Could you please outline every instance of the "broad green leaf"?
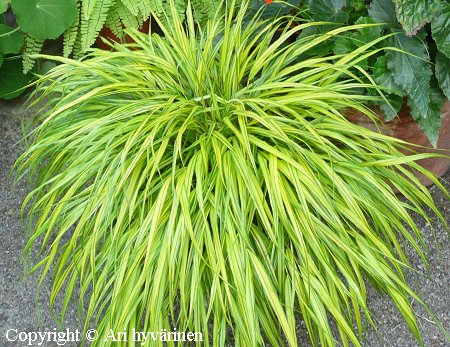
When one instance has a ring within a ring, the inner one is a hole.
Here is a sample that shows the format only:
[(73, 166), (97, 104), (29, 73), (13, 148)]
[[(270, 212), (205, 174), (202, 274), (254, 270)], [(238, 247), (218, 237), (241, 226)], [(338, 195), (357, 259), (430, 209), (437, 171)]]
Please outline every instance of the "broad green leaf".
[(354, 50), (357, 46), (353, 39), (351, 34), (348, 33), (337, 36), (334, 41), (333, 52), (336, 54), (345, 54), (350, 52)]
[(421, 128), (427, 136), (431, 144), (435, 147), (437, 146), (439, 132), (441, 125), (441, 110), (445, 97), (440, 89), (435, 87), (430, 88), (431, 93), (431, 97), (428, 112), (426, 118), (419, 118), (418, 122)]
[(285, 15), (300, 4), (300, 0), (294, 0), (281, 2), (275, 1), (270, 3), (266, 3), (265, 0), (253, 0), (255, 1), (250, 1), (247, 13), (246, 14), (251, 17), (255, 14), (262, 9), (261, 17), (264, 19)]
[(432, 73), (430, 65), (428, 61), (429, 58), (427, 50), (422, 41), (415, 37), (408, 37), (403, 33), (399, 33), (390, 40), (390, 43), (401, 51), (386, 50), (387, 62), (388, 69), (393, 73), (395, 83), (405, 91), (408, 97), (408, 101), (414, 105), (414, 115), (416, 118), (427, 117), (428, 107), (430, 97), (429, 92), (430, 80)]
[(385, 55), (378, 57), (373, 67), (373, 77), (377, 84), (385, 88), (384, 92), (388, 94), (388, 99), (389, 103), (385, 101), (378, 103), (384, 114), (384, 116), (387, 121), (392, 120), (396, 116), (402, 105), (404, 92), (401, 91), (399, 87), (394, 80), (393, 73), (388, 69), (387, 64), (388, 57)]
[[(371, 26), (364, 28), (359, 29), (355, 31), (354, 35), (355, 39), (361, 42), (362, 43), (368, 43), (380, 37), (381, 35), (382, 26), (381, 25), (377, 25), (375, 26)], [(375, 24), (376, 22), (373, 18), (369, 17), (361, 17), (354, 23), (357, 24)]]
[(0, 0), (0, 15), (7, 11), (9, 2), (11, 1), (7, 0)]
[(326, 13), (330, 14), (335, 13), (343, 9), (343, 8), (346, 4), (346, 0), (307, 0), (309, 5), (309, 8), (312, 12), (317, 13)]
[(17, 22), (23, 31), (27, 33), (34, 38), (39, 40), (50, 39), (54, 39), (60, 35), (73, 24), (78, 13), (76, 0), (66, 0), (62, 1), (58, 0), (11, 0), (11, 4), (16, 15)]
[[(345, 54), (350, 52), (380, 37), (382, 27), (379, 25), (374, 26), (369, 26), (365, 28), (355, 30), (354, 32), (342, 34), (336, 37), (334, 46), (333, 51), (336, 54)], [(360, 17), (354, 24), (375, 24), (375, 22), (372, 18), (368, 17)]]
[[(297, 40), (298, 41), (308, 37), (312, 37), (318, 35), (322, 35), (329, 30), (331, 30), (337, 27), (336, 25), (319, 25), (315, 26), (312, 26), (305, 29), (298, 35)], [(334, 45), (333, 41), (339, 39), (339, 36), (336, 36), (332, 41), (332, 39), (327, 42), (323, 42), (308, 50), (308, 57), (315, 55), (316, 56), (323, 56), (327, 54), (332, 51)]]
[(0, 52), (6, 54), (10, 53), (15, 54), (19, 53), (25, 42), (24, 34), (19, 31), (4, 24), (0, 24)]
[(395, 5), (396, 15), (398, 20), (401, 24), (406, 35), (409, 36), (415, 35), (424, 25), (430, 22), (434, 22), (433, 18), (439, 7), (441, 0), (393, 0)]
[(342, 10), (347, 2), (344, 0), (309, 0), (309, 10), (313, 15), (313, 19), (319, 21), (326, 21), (340, 23), (346, 23), (348, 19), (348, 13)]
[(388, 102), (384, 101), (378, 104), (380, 108), (383, 112), (383, 115), (386, 121), (389, 121), (395, 118), (400, 110), (403, 104), (403, 98), (404, 97), (393, 94), (387, 96), (387, 101)]
[(31, 74), (24, 75), (22, 71), (22, 63), (21, 59), (12, 59), (10, 60), (4, 60), (2, 65), (0, 67), (0, 98), (7, 99), (12, 99), (18, 96), (24, 92), (23, 88), (30, 82), (32, 78)]
[(352, 11), (367, 11), (367, 1), (365, 0), (352, 0), (351, 2), (351, 6), (347, 7)]
[(368, 11), (370, 16), (378, 23), (395, 24), (397, 23), (394, 6), (392, 0), (373, 0), (371, 3)]
[(365, 0), (358, 0), (354, 1), (348, 1), (346, 6), (345, 6), (343, 10), (348, 14), (349, 18), (348, 23), (355, 23), (359, 18), (368, 16), (368, 4), (366, 4)]
[(440, 8), (438, 14), (431, 23), (432, 35), (434, 39), (439, 50), (443, 53), (450, 59), (450, 4), (443, 5)]
[(450, 58), (440, 52), (437, 52), (435, 62), (435, 75), (439, 84), (439, 85), (443, 92), (446, 97), (450, 99)]
[(0, 52), (0, 67), (2, 64), (4, 59), (2, 54)]
[(388, 67), (388, 57), (385, 55), (378, 57), (373, 67), (373, 76), (378, 85), (382, 86), (382, 87), (386, 88), (389, 93), (394, 93), (398, 95), (405, 95), (399, 89), (399, 87), (395, 81), (392, 71)]

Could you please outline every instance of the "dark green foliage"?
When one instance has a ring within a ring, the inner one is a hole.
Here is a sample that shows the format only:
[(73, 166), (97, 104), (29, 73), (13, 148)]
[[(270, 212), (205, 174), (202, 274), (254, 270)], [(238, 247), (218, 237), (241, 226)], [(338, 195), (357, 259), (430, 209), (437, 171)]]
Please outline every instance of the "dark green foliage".
[(439, 129), (441, 125), (441, 107), (445, 99), (445, 98), (442, 92), (438, 87), (432, 86), (430, 89), (430, 99), (429, 106), (426, 117), (421, 117), (417, 119), (418, 123), (427, 135), (431, 143), (437, 144), (438, 139), (438, 133), (432, 130), (435, 129)]
[[(11, 7), (10, 12), (15, 14), (17, 21), (18, 28), (2, 24), (0, 26), (0, 67), (5, 54), (23, 54), (23, 73), (25, 74), (32, 70), (35, 64), (34, 55), (40, 52), (46, 40), (63, 36), (63, 55), (67, 57), (73, 55), (80, 57), (96, 42), (102, 28), (107, 27), (117, 36), (117, 40), (122, 40), (124, 36), (123, 28), (141, 28), (145, 21), (149, 20), (152, 14), (164, 22), (171, 19), (165, 17), (165, 13), (171, 14), (169, 0), (10, 0), (0, 0), (0, 19), (4, 18), (3, 13)], [(224, 3), (219, 0), (193, 0), (192, 5), (196, 24), (203, 24), (214, 15), (215, 11)], [(175, 0), (174, 5), (181, 19), (184, 16), (188, 0)], [(9, 80), (3, 75), (3, 79), (7, 84)], [(281, 11), (267, 12), (272, 15)], [(16, 80), (24, 80), (22, 77)], [(16, 85), (15, 81), (12, 85)]]
[[(431, 94), (449, 96), (450, 28), (450, 5), (447, 1), (433, 0), (381, 0), (363, 1), (335, 0), (303, 0), (300, 5), (302, 13), (298, 16), (316, 21), (328, 21), (328, 25), (308, 28), (297, 37), (301, 40), (304, 36), (323, 33), (324, 29), (336, 28), (344, 24), (379, 23), (379, 26), (363, 28), (356, 32), (346, 33), (332, 39), (332, 43), (323, 44), (308, 52), (314, 55), (347, 54), (363, 46), (369, 41), (381, 36), (392, 34), (387, 48), (385, 42), (377, 45), (378, 52), (371, 57), (360, 61), (354, 73), (367, 82), (372, 78), (385, 89), (387, 100), (375, 102), (385, 111), (387, 119), (392, 119), (401, 105), (402, 97), (406, 96), (414, 119), (419, 123), (431, 141), (435, 145), (440, 126), (440, 107), (437, 103), (441, 98), (432, 99)], [(433, 87), (441, 90), (431, 91), (431, 83), (436, 79), (438, 83)]]
[(19, 96), (33, 76), (27, 72), (32, 70), (34, 63), (32, 55), (40, 52), (45, 39), (53, 39), (59, 36), (72, 25), (77, 16), (76, 0), (0, 0), (0, 18), (3, 19), (7, 10), (9, 17), (14, 19), (4, 24), (0, 24), (0, 98), (9, 99)]
[(2, 64), (2, 59), (0, 59), (0, 99), (12, 99), (20, 95), (24, 90), (23, 88), (31, 81), (32, 76), (29, 74), (24, 75), (22, 71), (22, 63), (20, 59), (16, 59), (9, 57), (4, 59)]
[(394, 0), (394, 3), (397, 15), (398, 20), (401, 24), (405, 32), (408, 36), (416, 34), (426, 23), (431, 23), (435, 15), (438, 10), (441, 0)]
[(450, 58), (440, 52), (436, 53), (436, 67), (435, 65), (436, 77), (440, 87), (447, 98), (450, 98)]
[(4, 24), (0, 24), (0, 53), (4, 54), (8, 54), (10, 53), (14, 54), (19, 53), (25, 41), (24, 36), (22, 33)]
[(431, 23), (432, 35), (440, 51), (448, 57), (450, 58), (450, 4), (442, 4), (440, 8), (438, 13)]
[[(448, 76), (449, 70), (448, 58), (450, 58), (450, 4), (436, 0), (394, 0), (393, 2), (384, 0), (374, 0), (370, 6), (369, 13), (376, 21), (390, 23), (384, 26), (384, 33), (396, 33), (391, 42), (393, 47), (397, 48), (406, 54), (390, 50), (385, 52), (388, 59), (388, 68), (393, 74), (395, 82), (407, 96), (412, 115), (417, 121), (429, 138), (432, 144), (436, 145), (440, 127), (441, 107), (444, 100), (443, 95), (449, 96)], [(436, 78), (440, 86), (431, 86)]]
[[(386, 51), (387, 61), (387, 65), (393, 76), (396, 83), (409, 96), (408, 101), (413, 117), (417, 119), (422, 118), (426, 119), (430, 101), (429, 89), (430, 91), (430, 79), (432, 74), (431, 67), (428, 62), (429, 56), (425, 46), (422, 43), (418, 37), (407, 37), (404, 33), (400, 33), (391, 38), (390, 43), (393, 47), (398, 47), (401, 51), (396, 51), (390, 50)], [(408, 52), (408, 54), (403, 53)]]

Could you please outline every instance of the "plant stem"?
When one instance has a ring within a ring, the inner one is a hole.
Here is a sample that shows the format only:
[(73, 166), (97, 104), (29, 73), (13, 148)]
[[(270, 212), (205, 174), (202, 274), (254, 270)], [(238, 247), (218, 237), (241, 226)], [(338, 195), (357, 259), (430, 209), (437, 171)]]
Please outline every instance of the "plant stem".
[(10, 35), (20, 30), (20, 27), (16, 27), (14, 30), (1, 34), (0, 33), (0, 38), (6, 36)]

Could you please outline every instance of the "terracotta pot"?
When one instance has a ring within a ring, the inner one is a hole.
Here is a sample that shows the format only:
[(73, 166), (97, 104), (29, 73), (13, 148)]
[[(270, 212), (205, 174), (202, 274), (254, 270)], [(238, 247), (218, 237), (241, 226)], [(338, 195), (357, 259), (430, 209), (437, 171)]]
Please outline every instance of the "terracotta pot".
[[(379, 131), (384, 134), (400, 139), (419, 146), (424, 146), (428, 148), (411, 146), (411, 149), (417, 153), (431, 153), (435, 152), (450, 156), (450, 101), (446, 99), (441, 110), (442, 125), (439, 134), (437, 146), (437, 150), (433, 148), (427, 137), (417, 124), (413, 120), (411, 116), (406, 102), (405, 101), (397, 117), (388, 122), (381, 122), (379, 125)], [(450, 166), (450, 159), (442, 158), (430, 158), (417, 161), (421, 166), (431, 171), (438, 177), (443, 176)], [(363, 126), (377, 132), (377, 127), (369, 118), (358, 111), (353, 110), (346, 112), (346, 116), (354, 123)], [(430, 186), (433, 182), (421, 173), (415, 172), (416, 175), (425, 186)], [(371, 109), (383, 120), (382, 112), (377, 106)], [(412, 151), (404, 150), (403, 153), (412, 155)]]

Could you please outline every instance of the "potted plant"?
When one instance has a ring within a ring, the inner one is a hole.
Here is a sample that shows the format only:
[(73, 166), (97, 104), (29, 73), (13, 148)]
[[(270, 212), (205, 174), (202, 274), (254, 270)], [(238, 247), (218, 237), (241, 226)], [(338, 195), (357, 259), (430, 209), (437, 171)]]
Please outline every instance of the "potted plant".
[[(166, 10), (170, 8), (170, 2), (166, 0), (104, 0), (100, 1), (64, 0), (0, 0), (0, 99), (12, 99), (22, 94), (33, 77), (32, 72), (42, 73), (47, 71), (47, 65), (35, 67), (35, 61), (32, 57), (43, 50), (47, 54), (54, 54), (44, 49), (48, 40), (60, 39), (62, 53), (58, 50), (57, 55), (82, 57), (94, 43), (107, 49), (112, 48), (103, 43), (102, 38), (112, 41), (128, 40), (124, 34), (123, 28), (141, 28), (144, 32), (148, 32), (150, 13), (163, 19), (165, 14), (169, 14)], [(215, 9), (223, 2), (215, 0), (197, 1), (193, 4), (195, 20), (197, 24), (203, 23), (214, 14)], [(176, 0), (175, 4), (179, 15), (183, 16), (187, 4), (187, 0)]]
[[(368, 83), (371, 78), (384, 88), (385, 99), (367, 103), (378, 115), (383, 125), (374, 125), (372, 120), (356, 111), (349, 112), (349, 118), (353, 121), (374, 130), (378, 129), (390, 135), (416, 144), (412, 150), (432, 152), (431, 147), (442, 149), (439, 153), (450, 155), (450, 103), (447, 99), (450, 95), (450, 22), (449, 18), (450, 4), (444, 1), (379, 0), (335, 1), (322, 0), (314, 1), (309, 0), (265, 3), (261, 0), (255, 2), (255, 6), (267, 7), (268, 16), (288, 10), (298, 16), (298, 23), (306, 20), (327, 21), (328, 25), (320, 25), (307, 28), (298, 36), (319, 35), (330, 29), (345, 25), (364, 23), (381, 23), (381, 25), (369, 27), (350, 33), (343, 33), (311, 51), (312, 55), (348, 54), (376, 38), (385, 35), (392, 35), (389, 39), (378, 46), (379, 52), (362, 61), (353, 72)], [(432, 158), (420, 163), (440, 177), (450, 167), (450, 160), (443, 158)], [(426, 185), (433, 183), (425, 177), (418, 175)]]
[[(88, 300), (85, 329), (95, 314), (98, 337), (90, 346), (128, 346), (134, 343), (105, 339), (110, 329), (121, 331), (195, 332), (202, 333), (201, 345), (225, 346), (231, 331), (237, 346), (259, 346), (268, 340), (272, 346), (297, 346), (296, 319), (300, 313), (314, 345), (336, 346), (331, 327), (333, 320), (343, 345), (360, 346), (364, 316), (373, 324), (366, 300), (366, 278), (390, 297), (419, 341), (421, 337), (409, 299), (413, 298), (432, 314), (419, 296), (412, 291), (402, 273), (408, 261), (403, 249), (404, 242), (412, 246), (425, 261), (420, 230), (408, 214), (409, 210), (420, 212), (428, 221), (428, 207), (445, 222), (427, 189), (403, 167), (418, 169), (445, 191), (433, 175), (414, 162), (431, 154), (406, 156), (399, 151), (403, 142), (350, 123), (342, 112), (351, 107), (373, 117), (363, 102), (380, 98), (362, 93), (368, 88), (376, 90), (379, 86), (362, 82), (350, 71), (371, 55), (380, 38), (345, 56), (307, 57), (309, 51), (340, 34), (366, 28), (365, 24), (346, 27), (292, 41), (296, 34), (314, 24), (308, 23), (292, 27), (283, 20), (267, 23), (256, 18), (243, 26), (248, 2), (236, 7), (234, 1), (225, 13), (219, 9), (205, 26), (196, 26), (192, 9), (188, 6), (184, 23), (172, 2), (170, 23), (159, 22), (165, 36), (129, 31), (133, 44), (115, 44), (116, 51), (93, 50), (88, 59), (78, 61), (59, 57), (52, 58), (62, 63), (37, 82), (36, 97), (48, 105), (36, 117), (36, 126), (28, 136), (28, 146), (15, 165), (20, 177), (31, 177), (35, 187), (23, 203), (30, 220), (26, 252), (38, 243), (43, 253), (32, 270), (43, 269), (43, 277), (53, 268), (52, 305), (59, 293), (65, 296), (62, 317), (78, 283), (81, 307)], [(394, 192), (393, 185), (406, 196), (401, 202)]]

